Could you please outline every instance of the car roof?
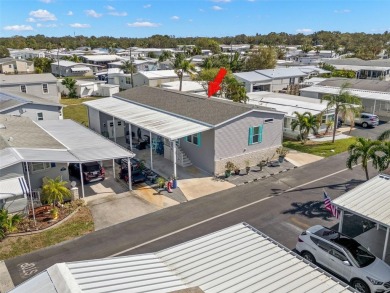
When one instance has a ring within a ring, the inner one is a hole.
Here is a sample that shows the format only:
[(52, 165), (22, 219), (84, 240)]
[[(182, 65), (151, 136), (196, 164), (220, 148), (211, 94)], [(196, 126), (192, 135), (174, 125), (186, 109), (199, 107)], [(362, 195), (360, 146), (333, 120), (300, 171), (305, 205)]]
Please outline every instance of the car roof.
[(346, 235), (328, 228), (324, 227), (322, 227), (322, 229), (315, 230), (317, 231), (313, 233), (313, 234), (336, 245), (349, 250), (353, 249), (361, 245), (355, 240), (351, 238)]

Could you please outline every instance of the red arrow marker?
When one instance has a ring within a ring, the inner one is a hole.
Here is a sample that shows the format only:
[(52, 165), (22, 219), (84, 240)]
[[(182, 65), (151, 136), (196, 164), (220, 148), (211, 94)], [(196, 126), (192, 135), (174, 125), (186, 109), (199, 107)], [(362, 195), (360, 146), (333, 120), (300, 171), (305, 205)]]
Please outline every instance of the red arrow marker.
[(220, 84), (221, 84), (223, 79), (227, 73), (227, 70), (224, 68), (220, 68), (220, 69), (217, 75), (214, 80), (209, 82), (208, 91), (208, 97), (212, 96), (213, 95), (218, 92), (221, 88), (220, 89)]

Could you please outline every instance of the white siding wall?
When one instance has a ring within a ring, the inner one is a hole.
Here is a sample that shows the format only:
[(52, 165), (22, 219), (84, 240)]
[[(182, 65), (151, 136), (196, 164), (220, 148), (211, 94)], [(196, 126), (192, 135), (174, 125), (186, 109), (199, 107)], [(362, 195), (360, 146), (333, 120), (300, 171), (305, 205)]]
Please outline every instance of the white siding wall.
[(100, 134), (101, 132), (101, 128), (99, 111), (88, 107), (88, 112), (89, 128)]
[[(30, 166), (29, 164), (30, 175), (31, 185), (33, 190), (38, 189), (42, 186), (42, 180), (45, 176), (46, 177), (53, 179), (57, 177), (58, 176), (62, 176), (62, 180), (69, 181), (69, 176), (68, 167), (66, 163), (55, 163), (55, 166), (47, 169), (34, 172), (32, 172), (31, 164)], [(62, 168), (65, 168), (65, 170), (61, 171)], [(26, 178), (27, 180), (27, 175)]]
[[(47, 82), (41, 82), (43, 83), (30, 84), (26, 84), (27, 95), (28, 94), (34, 95), (41, 98), (58, 103), (60, 102), (60, 93), (57, 86), (57, 83), (47, 83), (49, 92), (45, 94), (43, 92), (42, 84)], [(20, 93), (21, 91), (20, 85), (24, 84), (22, 83), (18, 84), (12, 85), (2, 85), (2, 88), (7, 91), (16, 92)]]
[(43, 120), (59, 120), (61, 115), (60, 108), (60, 107), (55, 106), (27, 104), (10, 110), (1, 112), (3, 114), (13, 115), (18, 116), (20, 115), (20, 110), (24, 111), (23, 112), (22, 117), (27, 117), (33, 120), (34, 121), (38, 121), (38, 113), (42, 113), (43, 115)]

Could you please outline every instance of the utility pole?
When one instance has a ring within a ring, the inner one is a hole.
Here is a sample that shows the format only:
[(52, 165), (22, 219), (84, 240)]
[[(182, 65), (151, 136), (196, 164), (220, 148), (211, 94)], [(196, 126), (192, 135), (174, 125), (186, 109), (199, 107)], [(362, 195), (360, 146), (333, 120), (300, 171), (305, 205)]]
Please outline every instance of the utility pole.
[(129, 54), (130, 64), (131, 68), (130, 66), (131, 81), (132, 88), (134, 87), (133, 84), (133, 64), (131, 55), (132, 51), (131, 46), (129, 48)]

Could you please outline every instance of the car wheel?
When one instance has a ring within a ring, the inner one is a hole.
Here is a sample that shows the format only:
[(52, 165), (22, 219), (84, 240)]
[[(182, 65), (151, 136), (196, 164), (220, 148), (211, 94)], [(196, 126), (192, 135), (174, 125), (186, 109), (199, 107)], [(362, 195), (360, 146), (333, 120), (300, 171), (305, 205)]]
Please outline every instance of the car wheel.
[(362, 122), (362, 127), (365, 128), (369, 127), (368, 126), (368, 125), (365, 121), (363, 124)]
[(359, 292), (364, 293), (370, 293), (370, 290), (366, 283), (364, 281), (357, 279), (358, 280), (354, 280), (351, 285), (355, 289)]
[(303, 252), (302, 253), (302, 257), (307, 260), (314, 264), (316, 263), (315, 257), (309, 252), (305, 251)]

